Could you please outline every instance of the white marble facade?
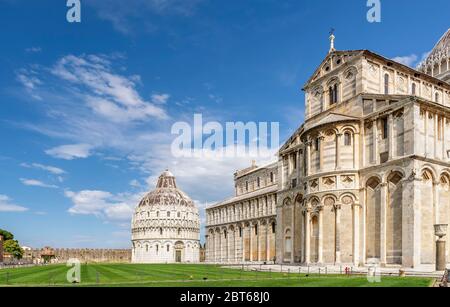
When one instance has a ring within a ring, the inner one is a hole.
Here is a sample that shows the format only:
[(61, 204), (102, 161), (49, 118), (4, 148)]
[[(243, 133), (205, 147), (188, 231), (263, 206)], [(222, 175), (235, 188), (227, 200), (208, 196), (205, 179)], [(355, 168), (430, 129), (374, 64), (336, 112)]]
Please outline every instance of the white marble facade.
[(198, 209), (190, 198), (177, 187), (175, 178), (169, 171), (165, 171), (160, 176), (155, 190), (147, 194), (140, 202), (136, 208), (132, 221), (132, 263), (195, 263), (200, 261), (200, 226)]
[[(277, 263), (332, 264), (365, 265), (374, 259), (384, 265), (420, 268), (434, 264), (435, 247), (434, 224), (450, 222), (450, 110), (449, 57), (450, 29), (418, 70), (406, 66), (367, 50), (336, 51), (333, 47), (305, 85), (305, 121), (279, 150), (276, 175), (276, 191), (261, 191), (259, 198), (273, 193), (276, 203), (276, 210), (269, 218), (275, 221), (275, 251)], [(208, 208), (207, 235), (207, 261), (230, 260), (221, 253), (223, 243), (216, 244), (216, 237), (223, 238), (224, 230), (237, 223), (253, 225), (260, 217), (256, 214), (246, 218), (234, 216), (234, 208), (247, 201), (251, 202), (252, 196), (239, 195), (239, 180), (246, 180), (258, 171), (244, 172), (243, 177), (235, 176), (237, 185), (236, 199)], [(263, 261), (264, 257), (247, 257), (244, 250), (238, 248), (245, 240), (238, 241), (237, 254), (232, 260), (249, 261)], [(264, 240), (259, 234), (250, 237), (259, 242)], [(450, 256), (450, 244), (447, 244), (447, 256)], [(216, 222), (217, 213), (221, 220)], [(230, 213), (234, 220), (230, 222)]]

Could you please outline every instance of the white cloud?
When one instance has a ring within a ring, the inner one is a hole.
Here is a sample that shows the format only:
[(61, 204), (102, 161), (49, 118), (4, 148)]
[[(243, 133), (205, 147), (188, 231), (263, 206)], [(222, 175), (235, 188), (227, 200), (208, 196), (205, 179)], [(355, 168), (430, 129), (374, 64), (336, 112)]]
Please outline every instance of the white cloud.
[(0, 212), (24, 212), (28, 210), (29, 209), (15, 204), (11, 204), (11, 200), (8, 196), (0, 194)]
[(52, 185), (44, 183), (41, 181), (33, 179), (20, 178), (20, 180), (24, 185), (28, 186), (32, 186), (46, 188), (58, 188), (58, 186), (54, 185)]
[(43, 50), (42, 49), (41, 47), (29, 47), (31, 48), (26, 48), (25, 51), (29, 53), (39, 53)]
[(68, 211), (70, 213), (76, 215), (93, 215), (107, 220), (116, 221), (127, 221), (131, 220), (134, 208), (139, 200), (142, 196), (142, 194), (127, 194), (127, 193), (115, 195), (107, 191), (91, 190), (85, 190), (77, 192), (66, 191), (64, 195), (72, 201), (73, 205)]
[(414, 54), (407, 56), (401, 56), (392, 58), (393, 61), (403, 64), (412, 68), (417, 61), (418, 59), (418, 56)]
[(168, 94), (153, 94), (151, 97), (152, 102), (155, 104), (166, 104), (170, 97), (170, 95)]
[(133, 187), (137, 188), (141, 187), (141, 185), (139, 181), (135, 179), (134, 179), (130, 181), (129, 185)]
[(112, 23), (113, 27), (122, 34), (130, 35), (134, 34), (136, 30), (143, 30), (147, 32), (153, 32), (159, 29), (151, 22), (152, 16), (162, 16), (171, 15), (187, 17), (193, 15), (197, 6), (204, 0), (133, 0), (129, 1), (113, 0), (108, 1), (100, 0), (92, 0), (86, 3), (97, 9), (99, 17)]
[[(82, 98), (88, 107), (98, 114), (114, 122), (129, 122), (142, 120), (153, 117), (161, 119), (167, 118), (167, 115), (163, 109), (143, 99), (136, 90), (136, 75), (129, 77), (124, 76), (113, 72), (111, 63), (108, 57), (95, 55), (79, 56), (68, 55), (59, 60), (52, 70), (52, 73), (63, 80), (68, 82), (74, 86), (79, 86), (82, 93)], [(167, 96), (155, 97), (161, 101), (169, 99)]]
[(23, 167), (30, 168), (34, 168), (43, 170), (51, 173), (55, 175), (61, 175), (66, 173), (64, 170), (53, 166), (50, 166), (37, 163), (27, 164), (29, 163), (22, 163), (21, 166)]
[(45, 151), (45, 153), (53, 157), (61, 159), (70, 160), (89, 157), (91, 154), (92, 146), (88, 144), (75, 144), (71, 145), (64, 145), (53, 148)]

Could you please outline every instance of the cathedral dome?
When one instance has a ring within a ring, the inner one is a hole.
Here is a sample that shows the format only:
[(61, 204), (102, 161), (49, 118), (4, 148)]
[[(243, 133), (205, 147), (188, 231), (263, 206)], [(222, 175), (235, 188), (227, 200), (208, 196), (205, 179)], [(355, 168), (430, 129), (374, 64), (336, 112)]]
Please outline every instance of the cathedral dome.
[(176, 181), (174, 175), (166, 169), (159, 177), (157, 182), (156, 189), (146, 194), (140, 202), (139, 207), (143, 208), (155, 205), (164, 205), (171, 206), (171, 205), (195, 207), (193, 202), (184, 192), (177, 188)]
[(132, 220), (132, 241), (133, 245), (132, 256), (132, 261), (136, 263), (143, 263), (198, 262), (200, 243), (200, 227), (199, 212), (193, 201), (182, 191), (177, 186), (175, 177), (170, 171), (166, 170), (159, 177), (155, 189), (144, 196), (136, 208)]

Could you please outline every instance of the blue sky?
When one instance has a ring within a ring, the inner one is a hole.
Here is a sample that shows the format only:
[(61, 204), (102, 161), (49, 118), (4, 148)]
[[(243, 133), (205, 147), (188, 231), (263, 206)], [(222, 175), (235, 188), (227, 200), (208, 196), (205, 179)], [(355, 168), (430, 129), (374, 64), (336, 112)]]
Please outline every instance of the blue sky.
[(194, 113), (201, 113), (206, 121), (280, 122), (280, 140), (285, 140), (303, 121), (304, 96), (300, 89), (327, 53), (329, 46), (328, 35), (330, 28), (336, 28), (336, 49), (369, 49), (390, 58), (395, 58), (413, 66), (426, 54), (449, 27), (450, 2), (446, 0), (420, 1), (382, 0), (382, 23), (368, 23), (366, 0), (326, 1), (233, 0), (229, 1), (195, 0), (82, 0), (82, 23), (70, 25), (66, 20), (66, 1), (0, 0), (0, 138), (0, 228), (11, 230), (24, 245), (36, 247), (130, 247), (130, 213), (144, 192), (154, 187), (156, 177), (168, 166), (177, 177), (179, 186), (195, 200), (203, 212), (204, 206), (231, 196), (233, 192), (233, 172), (250, 164), (250, 158), (214, 159), (174, 158), (170, 152), (172, 124), (178, 121), (192, 121)]

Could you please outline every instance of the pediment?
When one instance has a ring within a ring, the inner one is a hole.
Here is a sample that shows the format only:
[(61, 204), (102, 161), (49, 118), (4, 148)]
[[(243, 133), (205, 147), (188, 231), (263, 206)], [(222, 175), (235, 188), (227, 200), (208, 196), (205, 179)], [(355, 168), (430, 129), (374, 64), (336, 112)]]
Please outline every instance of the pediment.
[(307, 82), (304, 87), (306, 89), (312, 83), (326, 75), (333, 73), (334, 69), (338, 67), (344, 63), (361, 54), (365, 50), (352, 50), (348, 51), (334, 51), (328, 54), (318, 67), (310, 78)]

